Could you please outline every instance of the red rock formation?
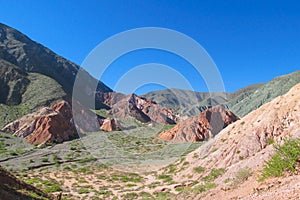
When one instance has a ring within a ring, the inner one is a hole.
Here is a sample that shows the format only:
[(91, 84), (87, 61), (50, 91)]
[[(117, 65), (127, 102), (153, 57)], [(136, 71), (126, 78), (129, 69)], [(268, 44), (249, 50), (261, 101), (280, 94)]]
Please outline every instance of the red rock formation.
[(194, 142), (207, 140), (220, 132), (225, 127), (239, 119), (238, 117), (228, 110), (227, 110), (222, 106), (215, 106), (204, 111), (195, 117), (189, 118), (180, 122), (173, 128), (164, 132), (160, 133), (158, 137), (163, 140), (166, 140), (176, 142)]
[(130, 116), (144, 123), (152, 121), (163, 124), (174, 124), (179, 120), (178, 116), (174, 114), (172, 110), (162, 107), (155, 102), (138, 96), (134, 94), (126, 96), (124, 96), (120, 99), (117, 99), (120, 101), (114, 102), (111, 106), (110, 114), (112, 114), (120, 118), (124, 118)]
[(101, 130), (109, 132), (117, 130), (118, 127), (117, 126), (116, 120), (115, 119), (107, 118), (106, 120), (105, 118), (100, 128)]
[(72, 121), (72, 112), (71, 107), (68, 102), (62, 101), (51, 108), (47, 107), (43, 108), (36, 112), (25, 116), (11, 123), (4, 127), (2, 131), (7, 132), (14, 133), (14, 135), (25, 138), (29, 143), (34, 144), (42, 144), (50, 142), (55, 142), (60, 143), (64, 141), (73, 139), (78, 137), (76, 129)]

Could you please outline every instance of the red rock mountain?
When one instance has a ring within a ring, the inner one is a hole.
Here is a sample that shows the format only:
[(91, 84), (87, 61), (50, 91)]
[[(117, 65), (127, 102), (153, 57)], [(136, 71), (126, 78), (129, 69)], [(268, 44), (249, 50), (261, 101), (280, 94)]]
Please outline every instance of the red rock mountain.
[(64, 141), (73, 139), (78, 137), (76, 129), (72, 121), (72, 111), (70, 105), (65, 100), (51, 107), (45, 107), (31, 114), (25, 116), (5, 126), (2, 131), (7, 132), (14, 133), (16, 136), (24, 138), (31, 144), (42, 144), (50, 142), (55, 142), (60, 143)]
[(101, 119), (96, 115), (90, 111), (79, 105), (75, 106), (73, 112), (76, 113), (76, 120), (77, 130), (74, 124), (74, 120), (73, 116), (72, 109), (69, 103), (65, 101), (62, 101), (51, 107), (44, 107), (37, 111), (31, 114), (29, 114), (5, 126), (2, 130), (3, 132), (12, 133), (16, 136), (24, 138), (31, 144), (42, 144), (56, 142), (54, 143), (59, 143), (77, 138), (79, 137), (78, 132), (95, 131), (103, 130), (108, 132), (112, 131), (117, 130), (118, 127), (115, 119)]
[(215, 106), (204, 111), (195, 117), (189, 118), (178, 123), (176, 126), (169, 130), (160, 133), (158, 137), (163, 140), (166, 140), (176, 142), (194, 142), (207, 140), (211, 138), (220, 132), (225, 127), (239, 119), (238, 117), (233, 114), (233, 113), (226, 109), (222, 106)]
[(179, 120), (179, 116), (178, 116), (170, 109), (165, 108), (159, 105), (155, 102), (142, 97), (138, 96), (134, 94), (128, 95), (117, 93), (98, 93), (97, 95), (100, 100), (101, 98), (103, 102), (111, 107), (109, 113), (117, 117), (117, 118), (121, 118), (132, 117), (144, 123), (150, 122), (152, 121), (163, 124), (175, 124)]

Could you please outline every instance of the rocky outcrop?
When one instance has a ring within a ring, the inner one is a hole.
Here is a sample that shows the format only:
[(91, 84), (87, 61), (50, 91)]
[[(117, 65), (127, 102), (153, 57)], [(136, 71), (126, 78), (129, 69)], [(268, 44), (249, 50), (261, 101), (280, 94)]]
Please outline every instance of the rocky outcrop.
[(118, 130), (118, 128), (116, 120), (112, 118), (106, 118), (108, 119), (104, 119), (100, 128), (102, 130), (108, 132), (114, 131)]
[(224, 128), (230, 124), (238, 120), (239, 118), (233, 114), (233, 113), (226, 109), (222, 106), (214, 106), (216, 107), (209, 108), (204, 111), (197, 116), (192, 118), (189, 118), (180, 122), (176, 126), (169, 130), (160, 133), (158, 137), (163, 140), (166, 140), (176, 142), (195, 142), (207, 140), (211, 138), (220, 132)]
[(29, 143), (34, 144), (42, 144), (55, 142), (56, 143), (60, 143), (64, 141), (70, 140), (78, 137), (76, 129), (72, 121), (72, 110), (70, 105), (65, 100), (51, 107), (45, 107), (31, 114), (25, 116), (5, 126), (2, 131), (12, 133), (19, 137), (25, 138)]
[(123, 98), (117, 99), (120, 101), (114, 102), (111, 106), (110, 114), (114, 115), (119, 118), (132, 117), (144, 123), (150, 122), (152, 121), (163, 124), (174, 124), (179, 120), (179, 116), (175, 115), (171, 109), (168, 109), (163, 107), (159, 105), (155, 102), (142, 97), (140, 97), (134, 94), (130, 94), (132, 95), (123, 96)]

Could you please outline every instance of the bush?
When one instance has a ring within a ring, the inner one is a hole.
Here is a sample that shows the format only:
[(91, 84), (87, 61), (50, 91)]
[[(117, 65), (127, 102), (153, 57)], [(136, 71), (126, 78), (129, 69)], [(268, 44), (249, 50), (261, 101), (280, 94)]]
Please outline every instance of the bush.
[(267, 161), (264, 167), (261, 179), (259, 180), (263, 180), (269, 177), (278, 177), (283, 176), (284, 172), (287, 171), (294, 173), (296, 172), (296, 166), (300, 161), (299, 156), (300, 158), (300, 139), (295, 140), (293, 139), (287, 139), (281, 147), (279, 144), (274, 144), (275, 152), (275, 153), (269, 161)]
[(172, 177), (169, 175), (162, 174), (158, 176), (158, 179), (160, 179), (164, 181), (164, 182), (168, 182), (172, 181)]
[(48, 162), (48, 158), (46, 157), (42, 157), (41, 160), (41, 162)]
[(128, 193), (124, 195), (123, 194), (122, 198), (127, 200), (128, 198), (128, 200), (131, 199), (137, 199), (138, 195), (135, 193)]
[(84, 188), (81, 188), (78, 190), (78, 194), (86, 194), (90, 192), (88, 189)]
[(236, 177), (233, 181), (232, 185), (235, 186), (236, 186), (242, 183), (248, 179), (251, 175), (251, 169), (249, 168), (245, 168), (247, 169), (241, 169), (237, 172)]
[(210, 173), (211, 174), (209, 174), (201, 179), (204, 181), (212, 181), (219, 177), (221, 175), (225, 173), (225, 169), (224, 168), (221, 168), (217, 169), (212, 169)]
[(194, 172), (199, 173), (201, 173), (205, 171), (205, 168), (204, 168), (200, 166), (201, 167), (196, 167), (192, 170), (194, 170)]
[(200, 185), (195, 186), (192, 190), (192, 192), (197, 194), (200, 193), (205, 192), (213, 188), (217, 187), (218, 186), (214, 183), (208, 182), (208, 183)]

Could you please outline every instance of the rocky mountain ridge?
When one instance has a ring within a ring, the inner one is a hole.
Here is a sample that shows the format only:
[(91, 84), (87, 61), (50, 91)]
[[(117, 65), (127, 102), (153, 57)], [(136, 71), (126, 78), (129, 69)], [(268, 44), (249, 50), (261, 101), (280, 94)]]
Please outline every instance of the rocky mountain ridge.
[(154, 101), (167, 108), (173, 109), (174, 111), (179, 113), (183, 116), (190, 117), (198, 115), (201, 112), (208, 107), (219, 105), (224, 105), (239, 117), (242, 117), (266, 103), (277, 97), (282, 95), (289, 91), (293, 86), (300, 82), (300, 71), (295, 72), (277, 77), (266, 83), (258, 84), (251, 85), (240, 89), (232, 93), (225, 92), (225, 93), (207, 93), (198, 92), (176, 89), (170, 89), (150, 92), (141, 96)]
[(233, 113), (226, 109), (222, 106), (214, 106), (216, 107), (209, 108), (199, 114), (198, 116), (186, 119), (178, 123), (176, 126), (169, 130), (163, 132), (158, 135), (159, 139), (166, 140), (176, 142), (196, 142), (208, 140), (212, 138), (219, 133), (222, 129), (226, 127), (230, 124), (238, 120), (239, 118), (233, 114)]

